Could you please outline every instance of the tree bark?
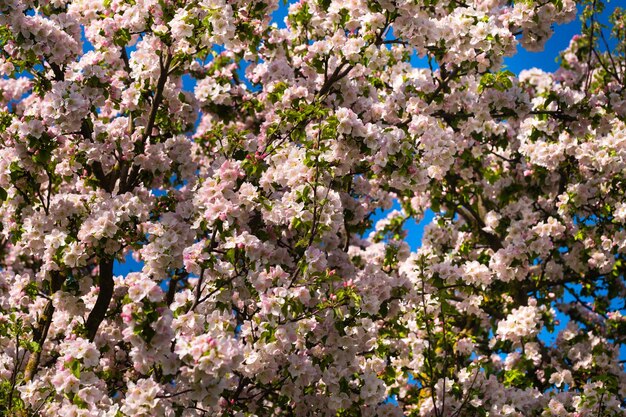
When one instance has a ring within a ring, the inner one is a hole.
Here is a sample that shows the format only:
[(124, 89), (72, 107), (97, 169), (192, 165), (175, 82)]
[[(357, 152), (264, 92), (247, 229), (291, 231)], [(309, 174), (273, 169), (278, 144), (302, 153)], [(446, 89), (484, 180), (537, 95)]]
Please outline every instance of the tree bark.
[[(50, 299), (44, 308), (43, 314), (39, 318), (37, 324), (33, 330), (33, 341), (37, 343), (37, 350), (31, 354), (27, 363), (24, 374), (24, 381), (30, 381), (37, 372), (40, 361), (44, 343), (46, 339), (55, 309), (53, 305), (52, 299)], [(51, 296), (61, 288), (64, 281), (64, 276), (58, 271), (53, 271), (50, 273), (51, 277), (49, 296)]]
[(93, 342), (97, 333), (99, 327), (104, 319), (112, 297), (114, 288), (113, 275), (113, 260), (101, 260), (99, 264), (99, 292), (98, 297), (94, 306), (88, 317), (86, 324), (86, 331), (89, 340)]

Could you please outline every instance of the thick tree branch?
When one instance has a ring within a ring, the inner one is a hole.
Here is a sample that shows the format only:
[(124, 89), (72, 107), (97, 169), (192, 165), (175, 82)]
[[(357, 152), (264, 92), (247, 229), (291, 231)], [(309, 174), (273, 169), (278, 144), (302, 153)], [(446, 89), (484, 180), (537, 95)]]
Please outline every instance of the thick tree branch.
[(466, 205), (460, 205), (457, 207), (457, 211), (469, 224), (473, 226), (475, 231), (486, 240), (489, 246), (495, 251), (503, 248), (503, 244), (498, 236), (483, 229), (486, 227), (483, 221), (477, 213), (472, 209), (470, 205), (464, 204)]
[[(41, 358), (44, 343), (46, 339), (52, 320), (55, 309), (51, 298), (46, 304), (42, 315), (40, 316), (36, 326), (33, 330), (33, 340), (37, 345), (37, 349), (30, 357), (27, 363), (24, 374), (24, 381), (30, 381), (37, 372)], [(64, 281), (64, 276), (58, 271), (51, 271), (50, 291), (49, 294), (50, 296), (57, 292), (61, 288)]]
[(343, 62), (337, 66), (331, 75), (327, 78), (322, 86), (319, 91), (318, 97), (322, 97), (328, 93), (329, 93), (331, 88), (333, 84), (345, 77), (355, 65), (346, 63), (348, 62)]
[(113, 294), (114, 287), (113, 276), (113, 260), (104, 259), (99, 262), (99, 291), (97, 300), (91, 312), (88, 317), (86, 324), (86, 330), (88, 338), (91, 342), (94, 340), (101, 322), (103, 321)]
[(177, 290), (177, 286), (180, 281), (185, 279), (190, 274), (186, 271), (176, 273), (171, 277), (168, 285), (168, 289), (166, 295), (166, 302), (169, 306), (174, 300), (175, 295)]

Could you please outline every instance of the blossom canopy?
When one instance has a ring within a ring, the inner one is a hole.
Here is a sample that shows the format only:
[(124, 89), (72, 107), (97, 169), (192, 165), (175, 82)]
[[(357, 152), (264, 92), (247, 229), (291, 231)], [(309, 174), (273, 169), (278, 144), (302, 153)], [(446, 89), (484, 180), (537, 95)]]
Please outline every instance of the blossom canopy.
[[(289, 6), (284, 29), (271, 24), (278, 0), (0, 0), (0, 414), (9, 416), (221, 416), (618, 417), (626, 415), (626, 375), (620, 351), (626, 339), (626, 15), (616, 7), (607, 26), (599, 22), (602, 0), (577, 4), (572, 0), (303, 0)], [(560, 55), (560, 68), (553, 73), (532, 69), (514, 75), (502, 65), (519, 48), (541, 50), (556, 24), (572, 21), (579, 11), (583, 29)], [(408, 245), (405, 224), (427, 214), (435, 213), (417, 250)], [(141, 269), (116, 277), (117, 264), (133, 256)], [(410, 61), (416, 55), (428, 60), (429, 67), (417, 68)]]

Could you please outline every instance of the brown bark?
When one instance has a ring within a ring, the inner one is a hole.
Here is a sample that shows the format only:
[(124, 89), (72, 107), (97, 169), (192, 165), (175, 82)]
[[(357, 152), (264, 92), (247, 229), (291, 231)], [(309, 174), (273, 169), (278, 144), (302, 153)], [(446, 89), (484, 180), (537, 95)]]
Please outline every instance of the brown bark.
[(104, 319), (112, 297), (114, 288), (113, 275), (113, 260), (101, 260), (99, 264), (99, 290), (98, 297), (94, 306), (88, 317), (86, 324), (86, 332), (89, 340), (92, 341), (94, 340), (100, 325)]
[[(31, 354), (26, 366), (24, 374), (24, 381), (30, 381), (37, 372), (41, 358), (44, 343), (46, 339), (55, 309), (51, 298), (47, 303), (42, 314), (33, 330), (33, 341), (37, 343), (37, 350)], [(51, 278), (49, 295), (51, 296), (61, 288), (64, 281), (64, 276), (58, 271), (51, 271)]]

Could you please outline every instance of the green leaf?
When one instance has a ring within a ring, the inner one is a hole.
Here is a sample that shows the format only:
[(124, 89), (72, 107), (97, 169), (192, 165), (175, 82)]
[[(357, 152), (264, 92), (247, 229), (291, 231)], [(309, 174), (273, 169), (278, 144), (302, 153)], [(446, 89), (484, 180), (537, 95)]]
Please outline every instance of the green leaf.
[(72, 360), (69, 365), (70, 372), (77, 378), (80, 378), (81, 368), (81, 363), (76, 359), (72, 359)]

